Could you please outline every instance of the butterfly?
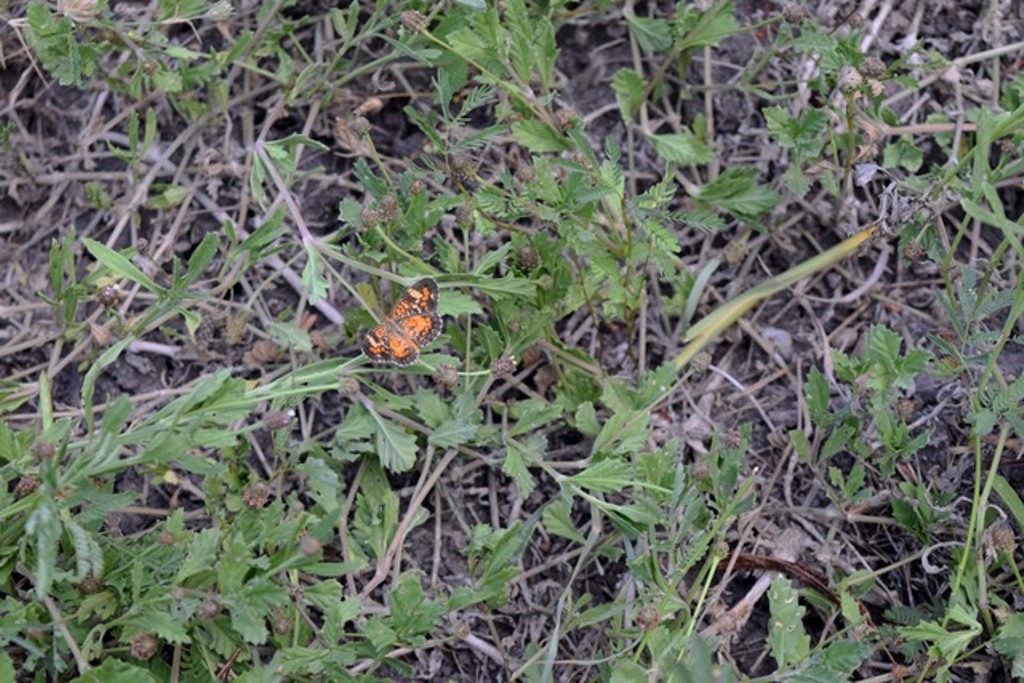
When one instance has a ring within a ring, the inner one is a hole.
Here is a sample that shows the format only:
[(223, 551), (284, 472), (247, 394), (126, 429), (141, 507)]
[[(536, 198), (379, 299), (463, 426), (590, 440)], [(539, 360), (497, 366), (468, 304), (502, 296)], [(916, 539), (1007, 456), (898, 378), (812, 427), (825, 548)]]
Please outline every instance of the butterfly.
[(378, 363), (389, 363), (400, 366), (409, 366), (418, 359), (420, 349), (438, 336), (443, 326), (442, 317), (437, 313), (438, 295), (438, 285), (434, 279), (429, 277), (416, 282), (402, 294), (389, 314), (367, 333), (362, 342), (362, 352), (371, 360)]

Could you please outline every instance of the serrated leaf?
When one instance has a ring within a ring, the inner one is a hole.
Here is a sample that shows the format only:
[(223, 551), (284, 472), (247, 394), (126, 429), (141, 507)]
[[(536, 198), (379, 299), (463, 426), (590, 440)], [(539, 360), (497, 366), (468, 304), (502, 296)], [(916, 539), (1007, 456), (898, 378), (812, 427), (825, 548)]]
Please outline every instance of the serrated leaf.
[(810, 652), (810, 638), (803, 626), (802, 619), (806, 611), (799, 603), (798, 594), (786, 577), (779, 575), (772, 582), (769, 592), (769, 600), (771, 619), (769, 638), (772, 654), (778, 665), (778, 670), (783, 670), (805, 659)]
[(636, 483), (633, 478), (630, 465), (619, 460), (607, 459), (590, 464), (585, 470), (565, 479), (566, 481), (585, 489), (597, 492), (617, 492)]
[(283, 346), (294, 350), (299, 353), (309, 353), (312, 349), (312, 341), (308, 332), (304, 329), (293, 323), (287, 322), (272, 322), (267, 327), (267, 333), (276, 341)]
[(717, 179), (701, 188), (697, 194), (697, 198), (715, 207), (733, 214), (739, 218), (746, 220), (754, 220), (766, 213), (776, 206), (779, 200), (778, 194), (766, 187), (758, 185), (755, 179), (756, 170), (747, 168), (728, 168)]
[(594, 404), (590, 400), (580, 404), (577, 408), (574, 418), (574, 423), (577, 430), (581, 433), (587, 436), (595, 436), (600, 432), (601, 427)]
[(461, 417), (454, 417), (443, 422), (431, 432), (428, 438), (428, 443), (442, 449), (449, 448), (466, 443), (474, 437), (478, 429), (476, 425)]
[(636, 16), (631, 13), (625, 16), (629, 31), (643, 49), (649, 52), (660, 52), (667, 51), (672, 45), (671, 31), (668, 22), (664, 19)]
[(642, 76), (634, 70), (623, 68), (616, 72), (612, 78), (611, 85), (613, 91), (623, 119), (628, 121), (635, 116), (644, 100), (646, 85)]
[(533, 153), (551, 153), (571, 150), (571, 145), (567, 139), (547, 124), (540, 121), (530, 119), (516, 122), (512, 124), (512, 132), (518, 143)]
[(692, 165), (709, 163), (714, 160), (714, 154), (710, 148), (696, 137), (690, 130), (683, 130), (685, 132), (654, 135), (649, 136), (655, 150), (661, 158), (667, 162), (682, 165)]
[[(185, 628), (169, 614), (160, 610), (147, 607), (142, 607), (137, 614), (133, 614), (124, 621), (135, 629), (136, 633), (142, 632), (151, 633), (161, 640), (171, 643), (190, 643), (191, 641)], [(129, 628), (129, 633), (133, 629)]]
[(548, 533), (564, 537), (582, 545), (586, 539), (576, 530), (576, 523), (572, 520), (570, 506), (566, 500), (560, 498), (555, 500), (545, 508), (542, 517), (543, 524)]
[[(159, 679), (148, 670), (134, 665), (128, 662), (111, 657), (106, 659), (97, 667), (87, 671), (77, 678), (73, 679), (72, 683), (158, 683)], [(15, 680), (13, 678), (1, 680)]]
[(415, 437), (407, 433), (402, 429), (371, 410), (369, 412), (375, 422), (375, 442), (378, 458), (382, 466), (390, 471), (398, 473), (407, 471), (414, 465), (418, 450)]
[(35, 592), (37, 599), (41, 600), (48, 595), (56, 571), (57, 553), (57, 547), (61, 531), (57, 508), (51, 500), (42, 500), (29, 516), (25, 524), (25, 530), (27, 535), (34, 538), (36, 555), (35, 572)]
[(197, 532), (191, 537), (187, 554), (174, 579), (174, 584), (181, 584), (187, 579), (200, 573), (212, 570), (216, 565), (216, 560), (219, 552), (220, 534), (219, 529), (211, 528)]
[(607, 453), (619, 454), (641, 449), (647, 440), (647, 428), (651, 416), (648, 411), (633, 410), (620, 412), (613, 415), (606, 421), (596, 439), (592, 449), (593, 454)]
[(535, 487), (535, 481), (527, 468), (543, 455), (543, 450), (546, 440), (540, 435), (533, 435), (522, 441), (509, 437), (505, 438), (506, 455), (502, 462), (502, 471), (515, 482), (524, 498), (529, 497)]
[(323, 268), (319, 252), (307, 243), (306, 247), (307, 259), (302, 274), (302, 283), (309, 295), (310, 304), (315, 304), (322, 299), (326, 298), (329, 290), (329, 284), (323, 273)]

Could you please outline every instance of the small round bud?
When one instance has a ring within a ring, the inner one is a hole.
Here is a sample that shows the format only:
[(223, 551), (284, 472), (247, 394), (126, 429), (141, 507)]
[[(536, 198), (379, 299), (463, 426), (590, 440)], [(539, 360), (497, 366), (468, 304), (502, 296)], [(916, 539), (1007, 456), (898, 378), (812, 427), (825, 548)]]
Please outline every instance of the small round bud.
[(420, 33), (427, 29), (427, 20), (425, 16), (417, 11), (414, 10), (402, 12), (401, 17), (402, 26), (408, 31), (412, 33)]
[(93, 575), (89, 575), (79, 584), (78, 589), (79, 593), (83, 595), (91, 595), (97, 593), (102, 586), (102, 581), (100, 578)]
[(197, 609), (197, 613), (200, 618), (205, 621), (209, 621), (215, 619), (220, 614), (221, 608), (219, 604), (216, 600), (208, 598), (201, 603)]
[(33, 493), (38, 489), (39, 483), (38, 477), (31, 475), (26, 475), (19, 480), (13, 492), (14, 497), (19, 499), (27, 496)]
[(878, 79), (885, 75), (887, 70), (885, 63), (881, 59), (871, 56), (866, 58), (859, 68), (859, 72), (865, 77), (871, 79)]
[(288, 411), (272, 410), (264, 414), (263, 418), (263, 422), (266, 427), (271, 430), (277, 430), (287, 427), (291, 422), (291, 416)]
[(704, 373), (711, 366), (713, 359), (712, 355), (706, 351), (701, 351), (694, 357), (692, 365), (694, 371), (700, 374)]
[(397, 200), (392, 195), (388, 195), (381, 198), (378, 204), (377, 211), (380, 223), (391, 224), (398, 218), (399, 212), (399, 208)]
[(243, 502), (251, 508), (261, 508), (265, 506), (269, 498), (269, 488), (265, 482), (259, 481), (248, 486), (245, 490), (242, 495)]
[(837, 81), (837, 87), (841, 93), (847, 93), (856, 89), (863, 83), (863, 78), (858, 71), (848, 65), (841, 68)]
[(165, 531), (161, 531), (157, 536), (157, 542), (161, 545), (168, 546), (172, 545), (175, 541), (173, 534), (169, 532)]
[(275, 342), (268, 340), (258, 340), (253, 344), (252, 348), (243, 355), (243, 361), (251, 365), (262, 365), (274, 362), (280, 359), (282, 351)]
[(913, 240), (905, 244), (903, 248), (903, 255), (908, 261), (915, 262), (919, 262), (925, 259), (926, 253), (924, 248), (919, 241)]
[(540, 264), (540, 255), (537, 249), (530, 245), (524, 245), (517, 250), (517, 261), (524, 271), (532, 271)]
[(794, 24), (798, 24), (802, 22), (807, 18), (807, 14), (806, 9), (801, 5), (793, 3), (787, 5), (783, 8), (781, 13), (784, 20), (789, 23)]
[(700, 482), (708, 480), (711, 475), (709, 466), (702, 460), (693, 463), (690, 467), (690, 472), (692, 477), (695, 482)]
[(516, 170), (515, 176), (522, 184), (527, 184), (535, 180), (536, 172), (533, 166), (525, 163)]
[(364, 207), (361, 211), (360, 217), (363, 225), (368, 227), (376, 225), (381, 222), (377, 211), (371, 207)]
[(992, 549), (999, 553), (1012, 557), (1016, 551), (1017, 545), (1015, 534), (1011, 526), (1005, 520), (998, 520), (988, 529), (987, 534), (991, 544)]
[(349, 123), (349, 129), (358, 135), (363, 136), (368, 135), (372, 128), (370, 122), (363, 116), (354, 116)]
[(647, 605), (638, 610), (635, 616), (635, 620), (638, 627), (643, 631), (648, 632), (652, 630), (660, 624), (660, 618), (657, 609), (652, 605)]
[(115, 284), (102, 286), (97, 292), (97, 299), (101, 305), (108, 309), (114, 307), (120, 303), (121, 295), (120, 288)]
[(424, 182), (420, 179), (416, 179), (411, 182), (409, 186), (409, 190), (410, 194), (417, 195), (422, 193), (426, 190), (426, 186)]
[(152, 658), (157, 652), (160, 644), (154, 635), (147, 633), (140, 633), (132, 637), (130, 644), (130, 648), (131, 656), (141, 661), (146, 661)]
[(228, 317), (224, 324), (224, 339), (228, 346), (238, 346), (244, 343), (248, 335), (248, 316), (239, 314)]
[(455, 216), (457, 224), (462, 228), (467, 229), (472, 226), (472, 207), (468, 204), (461, 204), (456, 209)]
[(446, 390), (451, 391), (458, 385), (458, 370), (455, 365), (447, 364), (439, 364), (435, 370), (432, 377), (435, 383)]
[(748, 253), (748, 246), (746, 240), (730, 240), (723, 249), (723, 254), (726, 261), (730, 266), (735, 266), (742, 262)]
[(896, 402), (896, 410), (898, 418), (903, 421), (908, 420), (913, 415), (915, 407), (913, 401), (908, 399), (901, 399)]
[(503, 357), (494, 361), (491, 366), (491, 369), (494, 374), (499, 377), (509, 377), (513, 375), (518, 367), (514, 357)]
[(460, 184), (464, 184), (468, 181), (473, 178), (476, 172), (476, 165), (468, 156), (453, 156), (449, 161), (448, 168), (451, 179)]
[(51, 460), (56, 456), (56, 450), (52, 443), (42, 440), (38, 440), (31, 446), (31, 454), (35, 461), (39, 462)]
[(272, 623), (274, 631), (279, 635), (285, 635), (291, 632), (292, 628), (292, 623), (288, 618), (286, 614), (276, 609), (272, 617)]
[(322, 544), (316, 539), (308, 536), (301, 538), (300, 547), (302, 554), (306, 557), (313, 557), (318, 555), (322, 549)]
[(555, 122), (558, 129), (562, 132), (567, 132), (577, 126), (581, 119), (579, 112), (571, 107), (564, 107), (557, 112)]
[(340, 377), (338, 391), (344, 397), (350, 398), (358, 395), (361, 391), (360, 383), (354, 377), (348, 376)]

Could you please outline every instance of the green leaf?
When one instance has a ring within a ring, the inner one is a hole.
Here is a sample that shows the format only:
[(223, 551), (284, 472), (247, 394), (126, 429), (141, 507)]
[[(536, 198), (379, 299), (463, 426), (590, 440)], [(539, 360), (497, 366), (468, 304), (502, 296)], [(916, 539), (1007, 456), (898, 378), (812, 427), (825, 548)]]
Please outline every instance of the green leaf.
[(61, 85), (82, 86), (86, 80), (94, 74), (98, 63), (99, 51), (90, 42), (78, 43), (75, 34), (71, 20), (66, 17), (57, 21), (44, 3), (34, 2), (28, 4), (27, 14), (28, 24), (28, 41), (38, 56), (44, 67), (57, 78)]
[[(159, 683), (160, 679), (148, 670), (116, 658), (112, 657), (106, 659), (98, 666), (73, 679), (72, 683)], [(14, 678), (7, 679), (0, 677), (3, 680), (14, 680)]]
[(1007, 619), (999, 628), (993, 643), (994, 648), (1001, 654), (1012, 661), (1011, 675), (1017, 680), (1024, 676), (1024, 614), (1017, 613), (1010, 615)]
[(187, 273), (184, 279), (184, 286), (190, 286), (198, 281), (212, 262), (217, 253), (219, 245), (219, 234), (210, 232), (206, 234), (200, 243), (193, 252), (189, 259)]
[(684, 129), (682, 133), (651, 135), (650, 139), (658, 155), (667, 162), (682, 165), (706, 164), (714, 160), (714, 153), (689, 130)]
[(585, 539), (577, 530), (576, 523), (571, 516), (570, 503), (561, 497), (551, 502), (544, 510), (542, 518), (544, 526), (549, 533), (567, 538), (581, 545), (585, 543)]
[(675, 47), (680, 50), (688, 50), (695, 47), (716, 46), (724, 39), (740, 31), (734, 15), (733, 1), (724, 2), (717, 0), (706, 12), (698, 13), (689, 6), (682, 7), (672, 22), (672, 33), (679, 37), (675, 42)]
[(395, 631), (407, 643), (418, 644), (432, 630), (437, 622), (444, 614), (446, 610), (442, 603), (429, 600), (421, 585), (419, 576), (412, 572), (407, 572), (399, 577), (396, 588), (390, 593), (388, 603), (391, 608), (391, 616)]
[(306, 330), (291, 322), (272, 322), (267, 327), (267, 333), (277, 342), (287, 348), (293, 349), (299, 353), (309, 353), (313, 348), (311, 338)]
[(213, 570), (217, 563), (221, 533), (217, 528), (209, 528), (195, 533), (191, 536), (186, 556), (174, 578), (174, 583), (180, 585), (190, 577)]
[(756, 170), (748, 168), (728, 168), (717, 179), (701, 188), (696, 195), (698, 199), (720, 209), (728, 212), (743, 220), (755, 220), (775, 207), (779, 200), (778, 194), (766, 187), (758, 185), (755, 179)]
[(769, 638), (772, 654), (778, 665), (778, 670), (783, 670), (805, 659), (810, 651), (810, 638), (803, 626), (802, 619), (806, 610), (799, 604), (797, 592), (786, 577), (779, 575), (772, 582), (769, 592), (769, 600), (771, 619)]
[(629, 13), (626, 17), (627, 25), (632, 36), (638, 42), (642, 49), (648, 52), (663, 52), (668, 50), (672, 44), (671, 30), (667, 21), (663, 19), (636, 16)]
[(587, 436), (595, 436), (600, 432), (601, 428), (593, 402), (587, 401), (580, 404), (577, 408), (574, 418), (574, 424), (576, 429), (581, 433)]
[(433, 430), (428, 437), (428, 443), (442, 449), (449, 448), (467, 443), (475, 436), (478, 426), (470, 422), (465, 417), (453, 417), (446, 420)]
[(769, 131), (783, 148), (793, 150), (798, 160), (809, 158), (819, 154), (825, 142), (823, 137), (828, 121), (828, 112), (823, 109), (810, 108), (803, 111), (799, 118), (794, 118), (782, 107), (770, 107), (762, 110)]
[(883, 156), (883, 164), (886, 169), (902, 168), (912, 173), (917, 173), (923, 165), (924, 159), (924, 151), (908, 138), (902, 137), (886, 145)]
[(36, 554), (35, 573), (35, 593), (38, 600), (45, 598), (49, 593), (56, 571), (58, 543), (61, 531), (57, 508), (51, 500), (41, 499), (38, 505), (31, 513), (26, 521), (25, 530), (28, 537), (34, 537)]
[(518, 121), (512, 124), (512, 132), (517, 142), (531, 152), (536, 153), (551, 153), (571, 150), (571, 145), (567, 139), (547, 124), (533, 119)]
[(82, 404), (84, 408), (87, 430), (91, 433), (94, 423), (94, 405), (93, 401), (96, 383), (103, 370), (117, 360), (126, 347), (134, 340), (130, 337), (122, 340), (109, 348), (95, 361), (86, 374), (82, 387)]
[(613, 415), (606, 422), (595, 440), (592, 450), (593, 454), (609, 453), (614, 454), (620, 454), (627, 453), (641, 449), (647, 440), (647, 427), (651, 417), (650, 412), (641, 410), (619, 412)]
[(644, 100), (646, 85), (641, 74), (631, 69), (622, 68), (613, 75), (611, 83), (622, 118), (627, 121), (635, 116)]
[(15, 673), (13, 661), (8, 653), (4, 652), (0, 652), (0, 680), (11, 681), (15, 681)]
[(325, 276), (320, 254), (312, 245), (305, 244), (307, 259), (302, 274), (302, 283), (309, 295), (309, 301), (311, 305), (327, 297), (329, 289), (329, 284)]
[(407, 433), (402, 429), (371, 410), (369, 412), (375, 423), (375, 442), (378, 459), (384, 468), (397, 473), (404, 472), (410, 469), (414, 464), (418, 450), (415, 437)]
[(190, 643), (191, 641), (184, 626), (166, 612), (149, 607), (141, 607), (137, 613), (133, 614), (125, 620), (126, 632), (133, 635), (137, 633), (151, 633), (162, 640), (171, 643)]
[(502, 471), (514, 480), (524, 498), (528, 498), (535, 488), (535, 482), (528, 468), (543, 456), (547, 440), (541, 435), (535, 434), (522, 441), (509, 437), (505, 437), (506, 455), (502, 463)]
[(161, 296), (166, 294), (166, 289), (158, 285), (125, 257), (121, 254), (92, 239), (82, 238), (83, 244), (94, 258), (110, 270), (119, 275), (139, 284), (154, 293)]
[(952, 623), (949, 625), (959, 624), (967, 628), (959, 630), (950, 630), (935, 621), (923, 621), (914, 626), (902, 627), (897, 629), (900, 634), (909, 641), (931, 643), (929, 651), (947, 661), (952, 661), (967, 649), (976, 637), (982, 633), (982, 627), (973, 614), (969, 612), (957, 601), (948, 610), (947, 615)]
[(564, 480), (582, 488), (599, 492), (617, 492), (627, 487), (635, 484), (629, 464), (617, 460), (607, 459), (592, 464), (582, 471)]
[(145, 207), (156, 210), (169, 209), (180, 205), (190, 196), (193, 191), (191, 187), (167, 184), (153, 183), (152, 189), (157, 193), (148, 196)]

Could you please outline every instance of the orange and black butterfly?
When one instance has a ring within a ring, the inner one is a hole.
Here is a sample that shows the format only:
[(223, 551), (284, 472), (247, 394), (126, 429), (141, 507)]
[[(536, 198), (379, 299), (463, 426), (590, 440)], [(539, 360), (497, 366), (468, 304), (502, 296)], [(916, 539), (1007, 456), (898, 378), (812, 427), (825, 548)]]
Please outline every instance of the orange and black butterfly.
[(438, 298), (438, 286), (434, 278), (424, 278), (407, 289), (396, 302), (391, 312), (375, 327), (368, 332), (362, 343), (362, 352), (374, 362), (408, 366), (418, 359), (420, 349), (435, 339), (441, 332), (443, 321), (437, 312)]

